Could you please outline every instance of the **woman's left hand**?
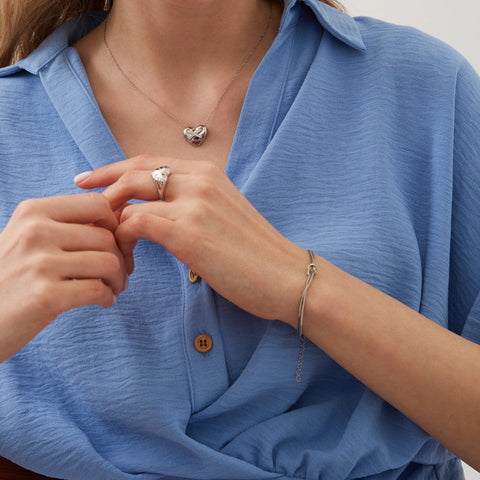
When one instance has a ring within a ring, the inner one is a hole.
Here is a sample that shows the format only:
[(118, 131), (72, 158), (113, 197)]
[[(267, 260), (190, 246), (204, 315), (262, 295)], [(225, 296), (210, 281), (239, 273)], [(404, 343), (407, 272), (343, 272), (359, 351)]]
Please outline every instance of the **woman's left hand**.
[[(137, 239), (144, 238), (161, 243), (180, 260), (203, 277), (211, 287), (240, 307), (261, 317), (282, 320), (295, 327), (299, 299), (306, 280), (307, 253), (277, 232), (254, 208), (217, 167), (208, 163), (166, 159), (159, 157), (138, 157), (96, 170), (77, 184), (83, 188), (108, 186), (104, 193), (114, 211), (119, 210), (121, 222), (115, 233), (122, 251), (130, 256)], [(343, 271), (318, 256), (316, 261), (321, 263), (321, 275), (309, 289), (303, 332), (309, 339), (346, 370), (411, 419), (454, 453), (475, 467), (480, 468), (478, 441), (480, 437), (480, 392), (478, 377), (480, 362), (479, 346), (447, 330), (391, 297)], [(165, 202), (159, 200), (150, 172), (163, 164), (173, 169), (165, 191)], [(134, 198), (150, 201), (129, 206), (128, 200)]]
[[(199, 275), (216, 291), (241, 308), (263, 318), (282, 320), (295, 326), (299, 300), (306, 276), (306, 267), (310, 259), (305, 251), (281, 235), (248, 201), (217, 166), (210, 162), (192, 161), (143, 155), (100, 168), (86, 175), (81, 175), (75, 180), (78, 186), (85, 189), (107, 187), (104, 192), (113, 210), (119, 212), (120, 224), (115, 234), (120, 248), (127, 258), (127, 270), (133, 271), (133, 250), (139, 238), (144, 238), (161, 244), (183, 263)], [(160, 200), (150, 172), (163, 165), (168, 165), (172, 170), (165, 188), (165, 201)], [(132, 199), (144, 200), (149, 202), (131, 204), (127, 202)]]

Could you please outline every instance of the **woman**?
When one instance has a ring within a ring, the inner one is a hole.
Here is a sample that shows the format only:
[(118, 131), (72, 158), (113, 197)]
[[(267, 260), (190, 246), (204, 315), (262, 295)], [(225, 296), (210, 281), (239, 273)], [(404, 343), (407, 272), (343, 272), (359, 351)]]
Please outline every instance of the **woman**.
[[(480, 405), (480, 313), (476, 299), (480, 288), (478, 207), (480, 202), (480, 81), (470, 66), (453, 50), (419, 32), (365, 18), (354, 20), (335, 6), (313, 0), (235, 2), (231, 0), (115, 0), (109, 15), (91, 14), (62, 25), (25, 59), (0, 71), (0, 157), (2, 171), (0, 219), (5, 227), (0, 238), (3, 359), (36, 337), (1, 367), (0, 454), (29, 469), (57, 479), (268, 479), (462, 479), (458, 456), (479, 469)], [(28, 29), (23, 41), (38, 40)]]

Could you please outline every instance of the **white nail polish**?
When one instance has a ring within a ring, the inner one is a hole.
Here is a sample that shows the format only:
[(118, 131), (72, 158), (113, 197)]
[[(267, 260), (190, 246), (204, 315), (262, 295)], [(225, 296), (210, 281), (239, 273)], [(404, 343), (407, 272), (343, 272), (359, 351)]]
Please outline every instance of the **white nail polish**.
[(91, 171), (87, 171), (79, 174), (74, 177), (74, 183), (77, 184), (79, 183), (88, 177), (93, 172)]

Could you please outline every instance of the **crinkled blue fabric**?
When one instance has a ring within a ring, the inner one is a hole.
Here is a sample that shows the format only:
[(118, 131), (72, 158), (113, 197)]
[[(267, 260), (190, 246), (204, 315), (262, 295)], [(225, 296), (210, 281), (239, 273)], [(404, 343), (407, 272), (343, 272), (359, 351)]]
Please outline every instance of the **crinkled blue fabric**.
[[(27, 468), (52, 477), (73, 480), (144, 480), (171, 479), (264, 480), (268, 479), (375, 480), (457, 480), (464, 477), (458, 460), (425, 432), (350, 375), (314, 345), (307, 343), (302, 383), (294, 382), (299, 345), (295, 332), (286, 324), (262, 320), (242, 311), (211, 290), (204, 282), (190, 284), (187, 269), (159, 245), (142, 240), (135, 251), (136, 269), (114, 308), (78, 308), (62, 315), (13, 358), (0, 365), (0, 454)], [(480, 80), (465, 60), (448, 46), (415, 30), (365, 18), (354, 19), (315, 0), (287, 1), (280, 32), (252, 79), (241, 115), (226, 173), (253, 204), (282, 234), (473, 342), (480, 342)], [(52, 34), (36, 51), (17, 65), (0, 70), (0, 227), (4, 227), (16, 205), (25, 198), (80, 192), (71, 181), (75, 174), (125, 158), (101, 114), (76, 50), (68, 46), (101, 20), (93, 15), (68, 23)], [(214, 348), (206, 354), (198, 353), (192, 342), (201, 332), (213, 336)]]

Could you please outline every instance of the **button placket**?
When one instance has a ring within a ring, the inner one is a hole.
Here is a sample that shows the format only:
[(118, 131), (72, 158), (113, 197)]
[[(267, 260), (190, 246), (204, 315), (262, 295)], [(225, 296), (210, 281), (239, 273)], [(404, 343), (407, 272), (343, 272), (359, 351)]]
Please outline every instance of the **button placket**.
[(225, 361), (225, 354), (223, 350), (223, 344), (218, 322), (216, 304), (213, 291), (208, 284), (186, 266), (182, 265), (184, 274), (185, 302), (184, 319), (185, 351), (188, 363), (190, 376), (190, 383), (192, 391), (192, 411), (199, 411), (206, 407), (228, 388), (228, 373)]

